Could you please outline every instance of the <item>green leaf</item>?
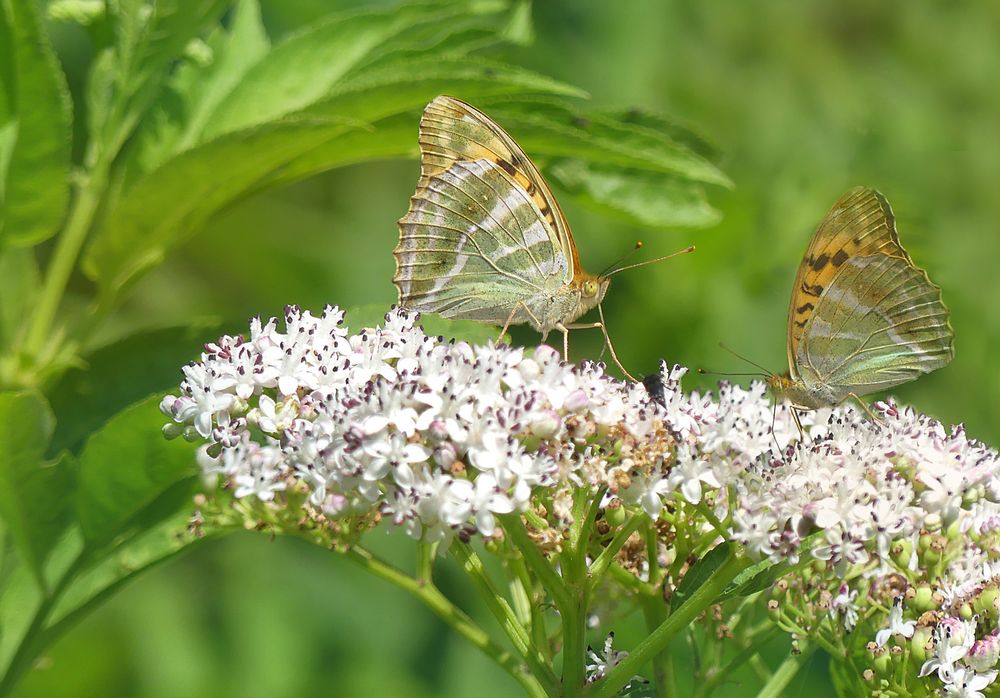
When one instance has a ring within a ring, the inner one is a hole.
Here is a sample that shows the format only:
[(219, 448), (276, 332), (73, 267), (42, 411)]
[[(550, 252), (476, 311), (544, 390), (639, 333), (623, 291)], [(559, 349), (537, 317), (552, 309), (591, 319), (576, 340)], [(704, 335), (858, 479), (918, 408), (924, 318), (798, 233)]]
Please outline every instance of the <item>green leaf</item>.
[(95, 549), (135, 530), (145, 530), (152, 526), (156, 517), (143, 516), (155, 502), (170, 491), (196, 475), (194, 446), (181, 440), (168, 441), (162, 437), (161, 428), (165, 420), (158, 408), (160, 396), (151, 396), (118, 413), (87, 440), (80, 456), (79, 484), (77, 494), (77, 516), (88, 548)]
[(44, 588), (44, 563), (54, 543), (67, 524), (69, 493), (72, 482), (72, 470), (66, 459), (47, 464), (43, 459), (54, 427), (54, 417), (43, 397), (34, 393), (0, 393), (0, 475), (0, 513), (19, 552), (40, 585)]
[(598, 111), (586, 112), (564, 101), (538, 98), (517, 100), (483, 100), (478, 105), (513, 135), (522, 148), (534, 158), (577, 158), (596, 163), (672, 174), (691, 181), (729, 187), (733, 184), (715, 165), (683, 144), (672, 139), (669, 133), (651, 128), (643, 124), (631, 123)]
[(733, 556), (734, 546), (728, 542), (723, 542), (710, 550), (691, 567), (680, 582), (670, 602), (671, 613), (681, 607), (685, 601), (701, 587), (721, 567)]
[(92, 119), (92, 143), (106, 161), (112, 159), (132, 133), (149, 107), (157, 97), (172, 64), (179, 59), (189, 42), (217, 20), (230, 4), (229, 0), (158, 0), (154, 4), (142, 0), (121, 0), (116, 4), (115, 25), (116, 44), (113, 52), (99, 56), (97, 64), (97, 83), (88, 90)]
[[(473, 321), (463, 320), (449, 320), (433, 314), (422, 314), (419, 323), (427, 335), (460, 340), (475, 344), (483, 344), (497, 339), (497, 330), (492, 326)], [(345, 309), (345, 325), (355, 334), (363, 328), (372, 327), (382, 324), (389, 309), (385, 305), (369, 304)]]
[(445, 3), (436, 2), (407, 5), (389, 9), (336, 15), (320, 22), (284, 40), (246, 74), (237, 86), (209, 117), (206, 138), (270, 122), (308, 107), (325, 97), (351, 70), (385, 50), (392, 39), (425, 24), (444, 26), (468, 13), (473, 6), (467, 3)]
[(721, 219), (720, 213), (708, 203), (704, 187), (700, 184), (672, 175), (587, 162), (579, 159), (561, 159), (553, 162), (546, 170), (552, 180), (581, 202), (597, 210), (624, 218), (630, 222), (652, 227), (696, 227), (713, 225)]
[[(52, 612), (50, 625), (46, 632), (47, 643), (51, 643), (80, 618), (93, 610), (94, 606), (108, 597), (137, 576), (187, 550), (191, 545), (206, 539), (194, 537), (188, 530), (191, 513), (190, 506), (182, 506), (170, 515), (140, 531), (133, 537), (111, 549), (72, 582)], [(167, 502), (171, 501), (169, 495), (184, 494), (186, 502), (190, 503), (191, 482), (184, 481), (168, 492)]]
[(176, 388), (182, 378), (180, 367), (197, 356), (203, 343), (215, 339), (227, 329), (215, 323), (197, 323), (190, 326), (164, 328), (140, 332), (98, 349), (82, 358), (86, 365), (68, 370), (46, 391), (57, 419), (57, 426), (49, 453), (66, 449), (76, 453), (86, 438), (125, 405), (131, 404), (153, 393)]
[(228, 32), (219, 28), (206, 42), (213, 55), (207, 66), (190, 61), (181, 66), (172, 77), (158, 101), (145, 119), (137, 134), (131, 164), (137, 172), (130, 172), (131, 178), (154, 169), (170, 157), (194, 146), (200, 141), (212, 114), (239, 84), (249, 69), (268, 53), (270, 43), (261, 21), (259, 3), (255, 0), (241, 0), (237, 3)]
[(24, 329), (24, 319), (32, 308), (36, 298), (40, 282), (38, 266), (32, 248), (8, 248), (0, 250), (0, 348), (9, 348), (16, 346)]
[[(416, 152), (419, 110), (445, 87), (461, 87), (466, 95), (491, 95), (546, 91), (573, 94), (574, 89), (534, 73), (491, 61), (464, 59), (409, 61), (405, 73), (402, 65), (370, 71), (339, 88), (337, 94), (301, 114), (248, 130), (228, 134), (177, 156), (127, 189), (84, 255), (85, 273), (99, 282), (105, 294), (118, 293), (146, 270), (159, 263), (169, 248), (197, 232), (211, 214), (242, 195), (323, 169), (328, 169), (376, 156)], [(408, 137), (400, 127), (401, 121), (392, 121), (393, 129), (384, 134), (378, 131), (378, 121), (405, 114), (411, 114), (412, 124)]]
[(792, 565), (784, 561), (775, 564), (765, 559), (744, 570), (727, 586), (720, 598), (721, 600), (738, 596), (748, 596), (768, 589), (791, 569)]
[(7, 64), (0, 71), (0, 78), (4, 79), (8, 116), (0, 109), (0, 213), (0, 245), (22, 246), (35, 244), (54, 235), (63, 219), (69, 196), (71, 125), (70, 99), (65, 80), (51, 45), (41, 29), (41, 21), (33, 0), (2, 0), (0, 7), (5, 18), (10, 49), (0, 49), (0, 61)]

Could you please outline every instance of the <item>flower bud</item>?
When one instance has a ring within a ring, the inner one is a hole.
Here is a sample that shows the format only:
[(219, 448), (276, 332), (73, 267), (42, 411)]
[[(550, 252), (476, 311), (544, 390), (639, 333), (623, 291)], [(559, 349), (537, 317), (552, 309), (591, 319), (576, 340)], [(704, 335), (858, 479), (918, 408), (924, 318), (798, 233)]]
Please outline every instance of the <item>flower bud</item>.
[(914, 596), (911, 604), (915, 610), (922, 613), (937, 607), (933, 595), (931, 587), (925, 583), (919, 583), (914, 589)]
[(916, 667), (920, 667), (928, 658), (928, 652), (932, 650), (933, 646), (931, 629), (925, 626), (921, 627), (918, 626), (909, 641), (910, 656), (910, 660)]
[(976, 641), (968, 651), (964, 659), (965, 663), (977, 672), (986, 672), (994, 668), (1000, 658), (1000, 640), (995, 629), (993, 632), (981, 639)]

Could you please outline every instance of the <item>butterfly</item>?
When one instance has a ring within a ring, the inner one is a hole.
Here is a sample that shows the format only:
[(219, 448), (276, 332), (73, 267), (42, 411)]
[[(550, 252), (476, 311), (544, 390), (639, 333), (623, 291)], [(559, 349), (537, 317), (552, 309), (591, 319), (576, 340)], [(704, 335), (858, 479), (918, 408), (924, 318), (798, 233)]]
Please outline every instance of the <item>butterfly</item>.
[(949, 322), (949, 312), (941, 299), (941, 289), (930, 281), (926, 272), (915, 265), (900, 243), (891, 207), (883, 195), (870, 188), (857, 187), (844, 194), (833, 206), (815, 232), (798, 271), (793, 288), (788, 317), (787, 349), (790, 373), (768, 378), (771, 394), (799, 409), (813, 409), (836, 404), (853, 397), (871, 414), (859, 396), (897, 386), (947, 365), (953, 359), (953, 332)]
[[(453, 97), (438, 96), (427, 105), (420, 121), (421, 174), (407, 213), (399, 221), (400, 239), (394, 251), (396, 266), (394, 278), (402, 308), (502, 325), (501, 338), (512, 324), (528, 323), (545, 337), (554, 329), (563, 333), (564, 359), (568, 353), (568, 330), (600, 327), (615, 364), (630, 378), (611, 346), (600, 305), (609, 287), (611, 276), (627, 266), (597, 276), (584, 270), (569, 226), (548, 184), (526, 154), (498, 124), (478, 109)], [(575, 325), (574, 320), (598, 306), (601, 322)]]

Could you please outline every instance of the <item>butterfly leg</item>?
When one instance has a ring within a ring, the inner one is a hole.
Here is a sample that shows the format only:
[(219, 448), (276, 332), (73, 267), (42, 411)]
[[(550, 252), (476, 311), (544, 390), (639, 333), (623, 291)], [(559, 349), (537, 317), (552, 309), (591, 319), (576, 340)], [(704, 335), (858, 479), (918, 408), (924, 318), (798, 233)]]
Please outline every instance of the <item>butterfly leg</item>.
[(805, 442), (805, 436), (803, 428), (799, 417), (799, 413), (798, 409), (794, 406), (790, 404), (789, 408), (796, 424), (798, 431), (800, 435), (800, 442)]
[(633, 382), (638, 382), (637, 379), (628, 372), (619, 360), (605, 326), (603, 322), (588, 323), (572, 324), (568, 326), (558, 325), (557, 328), (564, 332), (564, 339), (566, 343), (565, 351), (568, 356), (568, 331), (571, 329), (601, 329), (607, 347), (612, 357), (614, 363), (627, 379)]
[(855, 393), (852, 392), (847, 395), (856, 401), (872, 420), (872, 421), (881, 426), (886, 426), (885, 423), (874, 414), (864, 400)]
[(508, 331), (518, 311), (523, 309), (526, 313), (536, 325), (541, 325), (541, 323), (528, 307), (523, 302), (518, 301), (513, 307), (509, 315), (502, 328), (497, 341), (499, 343)]

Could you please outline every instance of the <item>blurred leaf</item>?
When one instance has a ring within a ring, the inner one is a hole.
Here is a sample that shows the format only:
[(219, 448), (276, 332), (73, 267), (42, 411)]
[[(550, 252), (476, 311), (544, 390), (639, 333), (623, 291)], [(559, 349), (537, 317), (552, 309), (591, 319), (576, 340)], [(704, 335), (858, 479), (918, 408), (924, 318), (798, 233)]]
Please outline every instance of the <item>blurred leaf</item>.
[(40, 281), (37, 263), (32, 248), (8, 248), (0, 250), (0, 348), (4, 348), (14, 346), (24, 328), (24, 319), (35, 302)]
[[(238, 0), (228, 31), (218, 28), (206, 42), (212, 53), (210, 62), (205, 66), (189, 60), (176, 71), (154, 108), (144, 121), (137, 134), (133, 153), (138, 172), (148, 172), (176, 153), (189, 149), (199, 142), (212, 114), (240, 82), (251, 67), (267, 54), (270, 43), (261, 21), (259, 4), (257, 0)], [(137, 173), (129, 173), (133, 178)]]
[(434, 3), (409, 4), (390, 9), (338, 15), (315, 24), (281, 42), (262, 60), (253, 67), (212, 114), (207, 123), (206, 139), (236, 130), (267, 123), (310, 106), (327, 95), (336, 84), (361, 62), (391, 48), (389, 42), (397, 36), (425, 23), (442, 26), (475, 9), (475, 3)]
[(66, 449), (76, 453), (87, 436), (94, 431), (125, 405), (131, 404), (155, 392), (161, 392), (177, 386), (181, 379), (180, 366), (196, 358), (203, 343), (217, 339), (225, 330), (218, 324), (196, 324), (189, 326), (158, 329), (141, 332), (101, 348), (83, 357), (86, 365), (66, 371), (46, 392), (57, 419), (57, 425), (49, 452), (54, 453)]
[(34, 393), (0, 393), (0, 475), (0, 513), (18, 550), (40, 585), (44, 588), (43, 564), (55, 541), (66, 525), (72, 473), (66, 460), (45, 464), (43, 457), (54, 427), (54, 417), (43, 397)]
[[(157, 517), (142, 516), (158, 499), (196, 474), (195, 447), (181, 440), (167, 441), (160, 432), (165, 420), (158, 408), (159, 396), (154, 395), (127, 408), (113, 417), (87, 440), (80, 456), (79, 485), (77, 495), (77, 514), (83, 534), (89, 548), (99, 548), (130, 529), (136, 528), (141, 532), (154, 524)], [(161, 517), (172, 512), (160, 511)]]
[(692, 151), (709, 160), (716, 160), (720, 154), (718, 147), (692, 128), (682, 124), (662, 114), (643, 108), (634, 107), (623, 110), (607, 110), (599, 112), (605, 117), (627, 124), (633, 124), (649, 130), (665, 134), (673, 140), (684, 145)]
[(678, 585), (670, 601), (671, 613), (679, 608), (722, 566), (733, 556), (734, 546), (728, 542), (723, 542), (710, 550), (701, 558), (691, 566)]
[[(161, 500), (154, 500), (154, 511), (159, 504), (158, 521), (149, 516), (148, 525), (139, 529), (135, 535), (112, 549), (98, 561), (77, 577), (62, 596), (52, 614), (52, 623), (57, 626), (70, 626), (77, 616), (91, 609), (91, 605), (114, 592), (123, 584), (154, 565), (169, 559), (197, 541), (187, 530), (191, 515), (190, 504), (194, 480), (183, 480), (167, 490)], [(165, 514), (159, 513), (166, 509), (172, 509)], [(189, 506), (182, 506), (185, 501)]]
[(14, 680), (10, 675), (10, 663), (32, 625), (32, 620), (45, 598), (28, 564), (23, 561), (16, 565), (5, 558), (0, 581), (0, 654), (0, 692)]
[[(490, 325), (468, 320), (451, 320), (432, 314), (422, 314), (418, 323), (428, 336), (440, 336), (446, 339), (454, 339), (475, 344), (484, 344), (497, 339), (497, 329)], [(365, 328), (382, 325), (389, 310), (385, 305), (371, 304), (345, 309), (345, 324), (354, 334)]]
[[(0, 182), (0, 245), (32, 245), (54, 235), (63, 219), (69, 196), (71, 121), (70, 98), (63, 74), (48, 39), (41, 29), (41, 21), (33, 0), (4, 0), (0, 5), (6, 26), (0, 28), (0, 35), (7, 31), (0, 53), (0, 79), (4, 80), (8, 114), (0, 110)], [(10, 122), (16, 113), (16, 126)]]
[(532, 0), (516, 0), (508, 23), (503, 32), (504, 38), (514, 44), (524, 46), (530, 45), (534, 40), (534, 28), (532, 18)]
[(632, 169), (625, 169), (574, 159), (554, 161), (546, 170), (559, 185), (584, 203), (594, 208), (642, 225), (653, 227), (696, 227), (713, 225), (721, 219), (720, 213), (709, 204), (702, 185), (675, 176)]

